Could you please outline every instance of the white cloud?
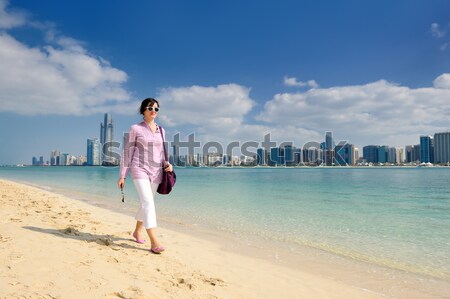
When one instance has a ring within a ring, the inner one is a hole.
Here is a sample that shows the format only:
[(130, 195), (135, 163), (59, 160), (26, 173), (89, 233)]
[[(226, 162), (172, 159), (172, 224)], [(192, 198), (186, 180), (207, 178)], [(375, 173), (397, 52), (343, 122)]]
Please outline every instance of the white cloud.
[(337, 134), (344, 134), (341, 138), (362, 143), (380, 142), (396, 142), (390, 145), (403, 144), (400, 142), (411, 142), (411, 135), (417, 140), (420, 134), (429, 134), (442, 130), (448, 130), (448, 119), (450, 119), (450, 89), (445, 89), (450, 87), (450, 74), (443, 74), (434, 81), (435, 87), (414, 89), (397, 85), (383, 80), (363, 85), (336, 87), (321, 89), (313, 89), (303, 93), (289, 93), (277, 94), (265, 104), (263, 111), (255, 118), (268, 124), (287, 125), (293, 125), (308, 130), (313, 130), (318, 132), (333, 131)]
[[(162, 122), (175, 132), (188, 128), (185, 134), (196, 132), (196, 140), (203, 142), (215, 141), (225, 145), (232, 141), (254, 141), (261, 143), (265, 135), (271, 133), (271, 141), (276, 141), (278, 145), (283, 142), (291, 142), (300, 147), (310, 141), (324, 141), (324, 131), (333, 131), (336, 141), (345, 140), (360, 146), (371, 144), (386, 144), (392, 146), (402, 146), (406, 144), (417, 144), (420, 135), (449, 130), (450, 106), (450, 74), (443, 74), (434, 80), (434, 87), (422, 88), (411, 88), (381, 80), (363, 85), (311, 89), (305, 92), (276, 94), (259, 112), (254, 110), (258, 108), (250, 97), (248, 88), (234, 84), (220, 85), (216, 87), (205, 87), (197, 86), (178, 88), (170, 88), (162, 90), (160, 96), (162, 111), (160, 117)], [(257, 113), (256, 119), (260, 124), (255, 123), (250, 118), (253, 113)]]
[(283, 80), (284, 80), (284, 84), (285, 86), (294, 87), (303, 87), (318, 88), (319, 86), (315, 80), (309, 80), (305, 82), (298, 81), (297, 79), (298, 78), (285, 76)]
[(433, 82), (434, 87), (439, 88), (446, 89), (450, 89), (450, 75), (448, 72), (437, 77)]
[(26, 16), (24, 12), (7, 10), (8, 4), (9, 2), (6, 0), (0, 0), (0, 29), (8, 29), (24, 25), (26, 22)]
[(446, 35), (446, 31), (445, 30), (441, 30), (439, 24), (435, 23), (432, 23), (431, 26), (431, 33), (433, 37), (440, 38), (444, 37)]
[[(440, 25), (437, 23), (433, 23), (432, 22), (430, 32), (431, 30), (431, 35), (436, 38), (441, 40), (446, 36), (448, 29), (450, 26), (450, 24), (447, 25), (446, 28), (442, 29)], [(446, 38), (439, 48), (442, 51), (446, 51), (448, 48), (450, 44), (450, 41), (449, 43), (447, 38)]]
[[(305, 142), (323, 140), (323, 131), (334, 131), (336, 137), (363, 144), (374, 143), (393, 145), (409, 143), (420, 135), (449, 129), (448, 120), (450, 116), (450, 74), (443, 74), (434, 80), (433, 87), (412, 89), (382, 80), (363, 85), (320, 88), (315, 80), (299, 81), (294, 77), (284, 76), (285, 86), (312, 88), (306, 92), (277, 94), (258, 111), (258, 106), (250, 95), (250, 88), (236, 84), (226, 84), (215, 86), (201, 86), (173, 87), (161, 89), (157, 97), (161, 104), (160, 120), (170, 131), (196, 132), (198, 138), (204, 142), (214, 140), (224, 144), (236, 140), (261, 142), (264, 135), (271, 133), (272, 140), (279, 142), (292, 141), (299, 147)], [(0, 111), (31, 115), (36, 114), (79, 114), (109, 112), (135, 115), (139, 102), (130, 102), (130, 95), (124, 86), (128, 75), (123, 71), (113, 67), (108, 61), (90, 53), (82, 42), (57, 33), (54, 26), (29, 20), (24, 13), (8, 9), (8, 1), (0, 0)], [(8, 29), (25, 25), (46, 32), (45, 46), (32, 47), (8, 34)], [(435, 22), (431, 27), (433, 37), (443, 37), (446, 33)], [(255, 123), (251, 117), (255, 112), (260, 123)]]
[(177, 88), (173, 87), (160, 90), (159, 96), (161, 108), (170, 112), (168, 115), (161, 113), (161, 119), (166, 123), (173, 126), (177, 126), (185, 124), (189, 124), (211, 128), (215, 127), (226, 128), (231, 128), (236, 124), (242, 123), (244, 115), (251, 110), (255, 103), (249, 96), (250, 89), (236, 84), (226, 84), (215, 87), (205, 87), (201, 86), (181, 87)]
[(249, 94), (249, 88), (235, 84), (226, 84), (213, 87), (196, 86), (177, 88), (169, 88), (161, 90), (158, 99), (161, 105), (161, 110), (159, 116), (161, 123), (168, 128), (168, 132), (173, 133), (182, 132), (181, 140), (187, 140), (186, 135), (195, 132), (195, 140), (205, 144), (212, 141), (220, 143), (224, 150), (233, 141), (243, 142), (252, 141), (262, 144), (265, 134), (270, 134), (270, 140), (276, 142), (278, 146), (283, 142), (291, 142), (298, 146), (300, 146), (309, 141), (319, 141), (323, 138), (320, 133), (314, 129), (305, 128), (296, 123), (286, 125), (276, 123), (268, 125), (251, 123), (248, 115), (256, 106)]
[[(127, 79), (127, 73), (111, 66), (109, 62), (88, 52), (79, 41), (56, 34), (51, 29), (47, 33), (47, 45), (40, 47), (32, 47), (16, 39), (6, 32), (0, 33), (0, 111), (11, 112), (28, 115), (41, 114), (82, 114), (108, 111), (112, 109), (114, 104), (118, 104), (128, 101), (130, 97), (129, 93), (123, 86)], [(30, 21), (26, 20), (23, 14), (12, 14), (6, 11), (7, 2), (0, 0), (0, 15), (10, 21), (0, 23), (6, 28), (23, 25)]]

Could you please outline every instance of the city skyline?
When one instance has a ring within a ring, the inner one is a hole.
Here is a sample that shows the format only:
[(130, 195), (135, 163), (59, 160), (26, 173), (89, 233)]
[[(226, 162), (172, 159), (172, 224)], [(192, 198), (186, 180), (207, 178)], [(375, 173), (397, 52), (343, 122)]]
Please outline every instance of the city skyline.
[[(340, 165), (352, 165), (372, 163), (379, 164), (398, 164), (418, 162), (431, 163), (437, 162), (441, 164), (450, 162), (450, 131), (444, 132), (436, 132), (433, 136), (421, 135), (419, 139), (419, 144), (407, 145), (403, 147), (398, 147), (387, 145), (365, 145), (360, 149), (350, 142), (346, 141), (336, 141), (332, 131), (326, 131), (322, 141), (310, 141), (299, 147), (291, 142), (283, 142), (279, 144), (270, 139), (270, 134), (264, 136), (264, 141), (260, 142), (248, 141), (242, 143), (222, 144), (211, 140), (204, 144), (195, 140), (195, 136), (191, 135), (184, 141), (179, 139), (179, 134), (167, 140), (168, 144), (173, 150), (171, 160), (176, 166), (195, 165), (242, 165), (262, 165), (275, 166), (279, 165), (292, 166), (303, 164), (322, 164), (327, 166)], [(45, 162), (43, 156), (33, 156), (31, 165), (44, 166), (117, 166), (119, 160), (115, 157), (102, 154), (102, 149), (106, 145), (111, 153), (121, 153), (121, 142), (114, 139), (114, 122), (111, 113), (104, 113), (104, 121), (100, 123), (100, 137), (87, 137), (86, 155), (75, 156), (67, 152), (61, 152), (57, 149), (51, 151), (50, 159)], [(181, 154), (180, 148), (187, 152), (192, 154)], [(249, 150), (251, 147), (254, 151)]]
[(98, 121), (106, 112), (115, 115), (115, 131), (120, 135), (142, 119), (137, 112), (141, 99), (155, 96), (160, 102), (161, 109), (158, 120), (170, 137), (179, 134), (184, 141), (193, 132), (202, 144), (212, 140), (225, 144), (235, 141), (251, 140), (270, 133), (276, 141), (302, 145), (312, 140), (321, 140), (324, 132), (333, 131), (336, 140), (347, 140), (360, 149), (369, 143), (399, 147), (418, 143), (419, 136), (449, 131), (450, 107), (450, 32), (449, 2), (440, 0), (408, 2), (381, 1), (366, 3), (354, 0), (339, 2), (286, 1), (279, 3), (264, 1), (198, 1), (194, 3), (145, 1), (124, 6), (119, 2), (82, 2), (67, 3), (55, 1), (0, 0), (0, 120), (1, 132), (0, 164), (29, 163), (31, 156), (48, 155), (49, 150), (58, 148), (78, 154), (84, 153), (86, 136), (96, 136)]

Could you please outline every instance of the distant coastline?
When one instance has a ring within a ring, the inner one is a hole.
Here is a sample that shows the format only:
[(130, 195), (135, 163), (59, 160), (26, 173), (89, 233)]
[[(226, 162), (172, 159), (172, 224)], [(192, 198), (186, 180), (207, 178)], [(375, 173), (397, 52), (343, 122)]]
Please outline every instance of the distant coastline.
[[(429, 167), (441, 167), (445, 168), (450, 167), (450, 163), (440, 164), (427, 165), (419, 164), (414, 164), (406, 163), (408, 164), (384, 165), (338, 165), (333, 166), (321, 165), (278, 165), (274, 166), (264, 165), (221, 165), (215, 166), (209, 165), (191, 166), (193, 165), (185, 166), (173, 166), (176, 168), (209, 168), (229, 169), (231, 168), (236, 169), (243, 168), (241, 169), (252, 168), (262, 169), (291, 168), (332, 168), (330, 169), (337, 168), (339, 169), (344, 168), (406, 168)], [(0, 165), (0, 167), (90, 167), (99, 167), (112, 168), (119, 167), (119, 165), (41, 165), (19, 164), (14, 165)]]

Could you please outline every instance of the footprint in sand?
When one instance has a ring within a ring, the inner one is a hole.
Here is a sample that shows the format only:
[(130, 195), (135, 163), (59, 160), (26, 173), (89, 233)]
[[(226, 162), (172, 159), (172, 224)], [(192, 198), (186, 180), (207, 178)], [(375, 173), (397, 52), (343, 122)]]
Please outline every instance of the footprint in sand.
[(189, 289), (192, 290), (196, 288), (196, 285), (203, 284), (209, 285), (212, 286), (225, 286), (225, 285), (224, 281), (218, 278), (209, 278), (200, 273), (195, 273), (191, 275), (193, 276), (191, 277), (185, 278), (179, 277), (181, 278), (177, 278), (177, 282), (176, 286), (180, 287), (184, 287)]
[(0, 242), (4, 243), (7, 242), (11, 241), (13, 239), (11, 238), (6, 236), (0, 235)]
[(113, 295), (117, 296), (118, 298), (127, 299), (141, 298), (143, 295), (143, 293), (141, 289), (137, 287), (130, 287), (126, 290), (122, 291), (113, 293)]
[(199, 272), (195, 272), (191, 275), (194, 277), (202, 282), (202, 283), (214, 286), (224, 286), (226, 285), (224, 281), (222, 279), (218, 278), (207, 277), (201, 273)]
[(195, 289), (195, 283), (193, 279), (189, 278), (178, 278), (178, 284), (177, 286), (181, 287), (185, 287), (191, 290)]
[(204, 278), (203, 281), (204, 283), (214, 286), (226, 286), (225, 282), (221, 279), (217, 278)]
[(117, 258), (113, 257), (109, 257), (107, 260), (108, 263), (119, 263), (119, 260)]

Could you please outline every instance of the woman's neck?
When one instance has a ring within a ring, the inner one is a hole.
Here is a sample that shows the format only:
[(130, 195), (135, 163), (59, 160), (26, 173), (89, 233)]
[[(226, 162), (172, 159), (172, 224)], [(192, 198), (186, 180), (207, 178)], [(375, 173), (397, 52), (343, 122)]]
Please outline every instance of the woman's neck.
[(155, 120), (153, 119), (148, 119), (144, 118), (144, 120), (146, 123), (146, 124), (150, 126), (150, 125), (154, 125), (155, 124)]

